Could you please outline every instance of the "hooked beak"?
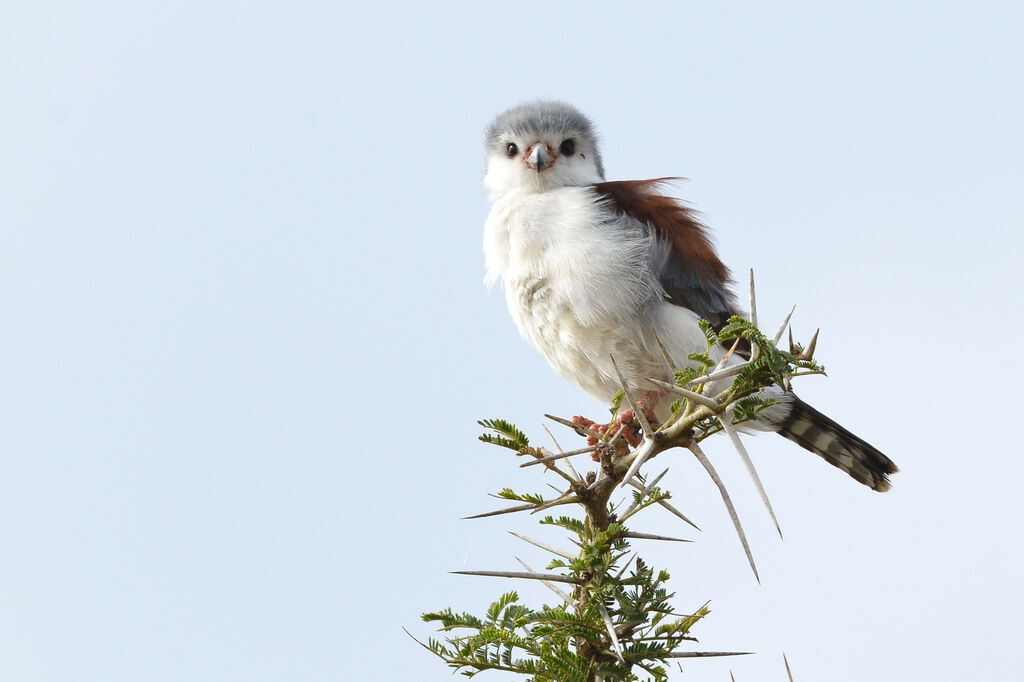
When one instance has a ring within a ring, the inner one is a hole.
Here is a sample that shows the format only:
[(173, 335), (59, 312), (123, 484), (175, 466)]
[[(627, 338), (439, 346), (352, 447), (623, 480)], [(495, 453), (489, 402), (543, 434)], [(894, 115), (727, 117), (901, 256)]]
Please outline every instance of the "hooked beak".
[(541, 142), (537, 142), (530, 150), (526, 160), (529, 165), (535, 169), (538, 173), (550, 165), (554, 157), (549, 152), (546, 145)]

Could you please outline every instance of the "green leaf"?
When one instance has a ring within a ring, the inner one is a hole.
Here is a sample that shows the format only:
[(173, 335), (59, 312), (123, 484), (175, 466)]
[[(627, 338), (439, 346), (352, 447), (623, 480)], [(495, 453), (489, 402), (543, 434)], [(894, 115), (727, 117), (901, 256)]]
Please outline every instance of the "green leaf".
[(697, 362), (704, 366), (705, 368), (709, 368), (715, 366), (716, 362), (705, 353), (690, 353), (686, 356), (691, 360)]
[(524, 453), (529, 449), (529, 441), (526, 435), (512, 423), (502, 419), (486, 419), (477, 421), (479, 425), (496, 433), (498, 435), (486, 433), (479, 436), (479, 440)]
[(621, 407), (622, 400), (624, 399), (625, 394), (623, 390), (619, 390), (612, 399), (611, 406), (609, 410), (612, 415), (617, 415)]
[(541, 494), (519, 494), (509, 488), (505, 488), (496, 493), (500, 498), (528, 502), (534, 504), (543, 504), (545, 500)]
[(715, 331), (711, 323), (707, 320), (703, 319), (699, 321), (699, 325), (706, 338), (709, 349), (719, 343), (719, 336)]

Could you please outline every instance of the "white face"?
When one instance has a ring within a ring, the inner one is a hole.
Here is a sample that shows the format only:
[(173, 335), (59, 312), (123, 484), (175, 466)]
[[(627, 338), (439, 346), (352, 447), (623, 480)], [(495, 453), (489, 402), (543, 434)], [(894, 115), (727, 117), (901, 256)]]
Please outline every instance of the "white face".
[(484, 185), (491, 199), (495, 200), (511, 192), (542, 192), (562, 187), (587, 185), (603, 181), (596, 144), (592, 135), (581, 133), (576, 134), (559, 132), (526, 134), (507, 131), (498, 135), (488, 148)]

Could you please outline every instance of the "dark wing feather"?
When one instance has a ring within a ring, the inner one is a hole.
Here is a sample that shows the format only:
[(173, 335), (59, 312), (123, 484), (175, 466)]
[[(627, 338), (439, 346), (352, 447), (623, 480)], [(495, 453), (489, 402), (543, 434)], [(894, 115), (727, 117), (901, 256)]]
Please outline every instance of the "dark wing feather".
[[(736, 300), (729, 287), (732, 283), (730, 273), (714, 251), (706, 230), (691, 210), (672, 198), (659, 194), (660, 185), (668, 179), (601, 183), (594, 186), (597, 192), (608, 199), (620, 213), (629, 215), (654, 230), (670, 249), (658, 277), (670, 302), (694, 311), (719, 330), (730, 316), (740, 314)], [(819, 455), (857, 480), (878, 491), (885, 491), (891, 486), (887, 476), (899, 470), (891, 460), (875, 448), (793, 395), (788, 414), (777, 426), (778, 433)], [(749, 358), (750, 344), (740, 344), (736, 353)]]
[(729, 271), (716, 254), (707, 233), (707, 229), (696, 217), (695, 212), (673, 198), (659, 193), (662, 184), (672, 178), (650, 180), (606, 182), (593, 185), (597, 192), (608, 199), (619, 212), (628, 215), (649, 226), (668, 246), (668, 254), (659, 273), (659, 279), (670, 302), (693, 311), (710, 322), (717, 329), (721, 329), (729, 317), (739, 313), (736, 299), (728, 287), (733, 283)]

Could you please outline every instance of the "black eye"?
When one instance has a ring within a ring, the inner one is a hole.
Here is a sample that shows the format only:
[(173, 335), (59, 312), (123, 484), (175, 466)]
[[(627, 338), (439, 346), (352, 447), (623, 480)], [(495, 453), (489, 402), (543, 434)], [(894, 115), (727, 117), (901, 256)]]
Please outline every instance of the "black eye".
[(517, 145), (514, 143), (508, 143), (506, 150), (507, 154), (509, 158), (515, 157), (518, 153), (519, 150)]
[(558, 151), (564, 156), (570, 156), (574, 154), (575, 150), (575, 141), (570, 138), (563, 141), (560, 146)]

